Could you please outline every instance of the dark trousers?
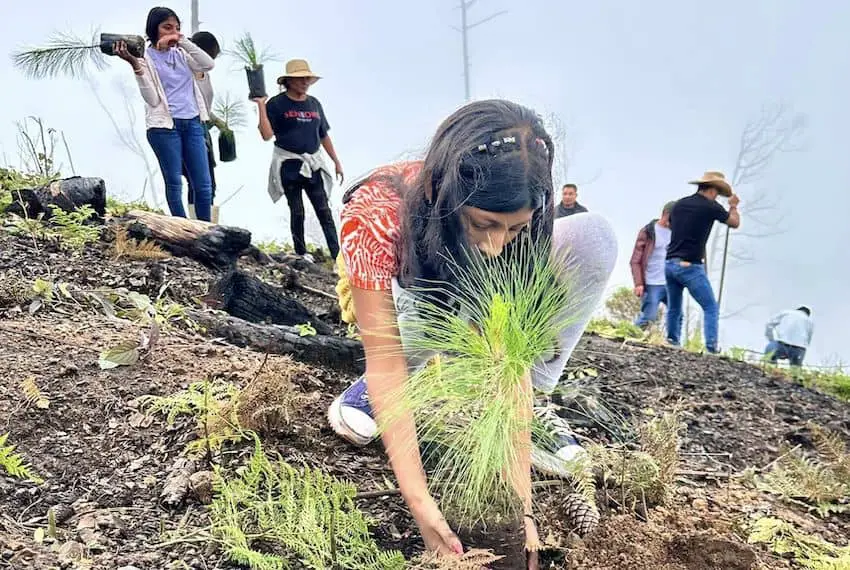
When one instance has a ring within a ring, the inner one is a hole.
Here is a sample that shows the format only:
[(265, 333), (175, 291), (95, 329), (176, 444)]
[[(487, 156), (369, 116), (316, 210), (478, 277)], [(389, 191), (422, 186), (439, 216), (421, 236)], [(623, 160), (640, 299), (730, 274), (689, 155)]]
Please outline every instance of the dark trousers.
[(806, 352), (805, 348), (786, 344), (780, 341), (771, 341), (765, 350), (765, 354), (769, 355), (770, 362), (775, 363), (781, 360), (787, 359), (792, 366), (802, 366)]
[(314, 172), (310, 179), (304, 177), (298, 172), (302, 162), (294, 160), (287, 160), (281, 167), (281, 178), (285, 195), (290, 211), (290, 226), (295, 253), (300, 256), (307, 253), (305, 238), (305, 212), (303, 198), (305, 194), (311, 203), (322, 228), (332, 260), (336, 259), (339, 252), (338, 236), (329, 202), (320, 172)]

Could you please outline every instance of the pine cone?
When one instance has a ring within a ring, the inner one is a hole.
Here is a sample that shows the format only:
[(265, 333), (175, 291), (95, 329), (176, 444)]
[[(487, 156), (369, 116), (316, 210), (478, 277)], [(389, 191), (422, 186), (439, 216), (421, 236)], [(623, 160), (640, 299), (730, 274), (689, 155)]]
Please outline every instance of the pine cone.
[(25, 303), (29, 301), (33, 298), (32, 286), (23, 280), (15, 277), (10, 277), (0, 280), (0, 307), (11, 307)]
[(595, 504), (591, 502), (581, 495), (576, 493), (573, 493), (566, 496), (564, 503), (564, 511), (567, 523), (578, 535), (583, 537), (596, 528), (600, 520), (600, 515)]

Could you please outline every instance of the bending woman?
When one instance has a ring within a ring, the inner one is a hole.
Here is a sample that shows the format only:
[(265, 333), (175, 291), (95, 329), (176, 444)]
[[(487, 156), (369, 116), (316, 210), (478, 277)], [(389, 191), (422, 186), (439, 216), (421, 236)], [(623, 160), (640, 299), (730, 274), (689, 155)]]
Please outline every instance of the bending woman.
[[(376, 417), (391, 413), (390, 395), (401, 389), (410, 371), (424, 364), (403, 351), (404, 322), (414, 308), (412, 294), (404, 289), (417, 284), (454, 281), (444, 261), (447, 254), (459, 261), (465, 248), (476, 248), (485, 256), (499, 256), (518, 235), (529, 231), (533, 239), (551, 238), (556, 247), (570, 250), (566, 262), (574, 266), (581, 298), (573, 324), (563, 332), (549, 362), (540, 363), (532, 372), (533, 385), (545, 391), (552, 391), (595, 306), (599, 303), (616, 258), (616, 240), (609, 224), (597, 214), (582, 214), (559, 220), (553, 234), (552, 142), (539, 117), (529, 109), (508, 101), (494, 100), (470, 103), (446, 119), (435, 134), (424, 161), (398, 164), (378, 169), (346, 193), (342, 212), (341, 249), (366, 358), (366, 373), (333, 402), (328, 414), (332, 428), (353, 444), (365, 445), (377, 437)], [(418, 525), (427, 548), (443, 552), (458, 552), (463, 549), (428, 491), (413, 418), (409, 415), (398, 418), (381, 435), (402, 495)], [(564, 424), (546, 430), (566, 435), (552, 450), (533, 449), (531, 459), (546, 469), (576, 446)], [(527, 542), (533, 544), (538, 536), (532, 517), (525, 518)], [(526, 496), (521, 497), (527, 510), (531, 508), (529, 470)], [(529, 457), (519, 460), (527, 466)]]
[(158, 160), (164, 178), (168, 207), (173, 216), (186, 217), (182, 197), (182, 174), (184, 162), (194, 195), (195, 211), (199, 220), (210, 221), (212, 189), (203, 122), (209, 120), (208, 110), (201, 92), (196, 83), (194, 73), (206, 73), (215, 67), (213, 59), (180, 33), (180, 20), (171, 8), (155, 7), (147, 14), (146, 33), (151, 46), (140, 59), (130, 54), (124, 42), (116, 42), (113, 51), (132, 66), (142, 96), (146, 104), (145, 113), (148, 140)]

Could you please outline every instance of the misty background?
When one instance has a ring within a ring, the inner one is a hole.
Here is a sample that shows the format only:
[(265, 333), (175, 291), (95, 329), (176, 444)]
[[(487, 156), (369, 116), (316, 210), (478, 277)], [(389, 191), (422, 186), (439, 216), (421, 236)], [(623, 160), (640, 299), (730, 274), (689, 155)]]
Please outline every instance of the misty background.
[[(470, 23), (507, 11), (469, 31), (470, 81), (472, 98), (504, 97), (556, 118), (565, 136), (566, 164), (556, 170), (555, 187), (569, 181), (579, 184), (579, 202), (609, 219), (618, 233), (620, 256), (610, 286), (631, 285), (628, 261), (638, 229), (659, 214), (664, 203), (693, 192), (686, 182), (711, 169), (733, 174), (745, 128), (767, 118), (793, 129), (793, 135), (754, 178), (734, 188), (741, 198), (742, 229), (731, 233), (731, 252), (722, 307), (721, 346), (764, 349), (764, 321), (780, 310), (806, 304), (812, 307), (816, 331), (807, 364), (850, 362), (850, 348), (843, 342), (850, 311), (846, 298), (850, 157), (850, 75), (850, 3), (836, 1), (760, 0), (734, 1), (660, 0), (585, 3), (528, 0), (522, 5), (504, 0), (477, 0), (469, 8)], [(418, 2), (315, 0), (308, 3), (235, 3), (223, 0), (200, 0), (200, 29), (214, 32), (225, 50), (245, 31), (281, 57), (266, 66), (266, 83), (272, 95), (286, 58), (305, 58), (323, 79), (310, 89), (326, 109), (334, 142), (349, 181), (382, 163), (422, 154), (439, 122), (465, 101), (458, 0)], [(23, 47), (43, 44), (57, 29), (87, 37), (91, 31), (143, 34), (149, 3), (84, 0), (65, 4), (37, 0), (10, 3), (0, 27), (0, 75), (4, 98), (0, 110), (0, 165), (21, 167), (16, 123), (34, 115), (65, 135), (77, 175), (104, 177), (109, 194), (128, 200), (143, 197), (166, 210), (162, 182), (144, 133), (144, 107), (128, 64), (117, 59), (90, 79), (29, 80), (13, 67), (8, 54)], [(249, 102), (249, 127), (236, 132), (238, 160), (216, 168), (221, 223), (246, 227), (260, 240), (290, 241), (285, 200), (273, 205), (265, 189), (272, 142), (264, 143), (257, 133), (255, 104)], [(248, 97), (244, 72), (236, 61), (221, 55), (211, 75), (217, 96)], [(190, 1), (164, 3), (179, 14), (189, 35)], [(311, 209), (307, 206), (308, 230), (314, 242), (325, 245)], [(72, 175), (69, 162), (61, 146), (55, 153), (63, 175)], [(339, 187), (332, 192), (332, 203), (339, 207)], [(766, 138), (773, 142), (787, 131), (781, 130)]]

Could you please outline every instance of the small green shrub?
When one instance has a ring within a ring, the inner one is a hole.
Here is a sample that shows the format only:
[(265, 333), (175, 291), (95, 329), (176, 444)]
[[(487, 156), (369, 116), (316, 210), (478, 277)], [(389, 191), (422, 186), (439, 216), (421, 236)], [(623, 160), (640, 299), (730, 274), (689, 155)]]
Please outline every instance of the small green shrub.
[(316, 469), (305, 468), (299, 471), (279, 459), (272, 461), (262, 449), (259, 439), (255, 435), (255, 449), (247, 465), (233, 478), (226, 477), (220, 468), (216, 469), (214, 483), (215, 496), (210, 507), (210, 515), (213, 536), (218, 540), (230, 561), (257, 570), (279, 570), (304, 567), (316, 570), (402, 570), (406, 563), (401, 553), (381, 551), (369, 534), (369, 519), (354, 505), (355, 487)]

